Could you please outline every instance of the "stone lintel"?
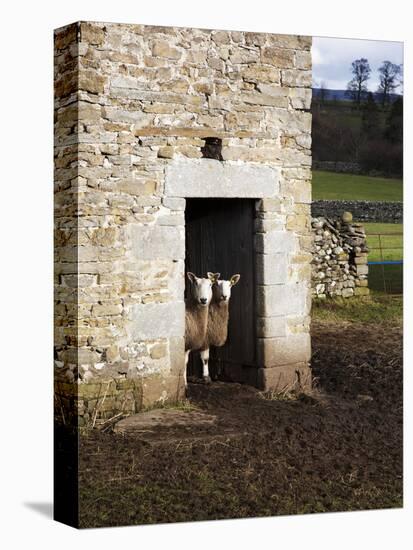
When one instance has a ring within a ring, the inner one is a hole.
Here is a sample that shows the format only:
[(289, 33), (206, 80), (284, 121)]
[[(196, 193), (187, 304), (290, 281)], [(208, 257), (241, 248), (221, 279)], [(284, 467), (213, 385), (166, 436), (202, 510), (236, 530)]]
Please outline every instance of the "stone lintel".
[(238, 162), (226, 162), (210, 159), (196, 159), (188, 161), (179, 160), (170, 162), (166, 169), (165, 194), (172, 197), (229, 198), (259, 198), (275, 196), (279, 193), (279, 169), (272, 166)]

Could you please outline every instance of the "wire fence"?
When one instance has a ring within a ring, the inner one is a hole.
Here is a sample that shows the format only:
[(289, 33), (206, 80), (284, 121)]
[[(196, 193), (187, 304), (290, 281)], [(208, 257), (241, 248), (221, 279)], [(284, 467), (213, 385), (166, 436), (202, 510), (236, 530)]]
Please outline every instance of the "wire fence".
[(403, 293), (403, 232), (391, 232), (387, 233), (367, 233), (367, 242), (369, 250), (369, 258), (368, 262), (369, 270), (369, 288), (373, 290), (384, 292), (393, 295), (399, 295)]

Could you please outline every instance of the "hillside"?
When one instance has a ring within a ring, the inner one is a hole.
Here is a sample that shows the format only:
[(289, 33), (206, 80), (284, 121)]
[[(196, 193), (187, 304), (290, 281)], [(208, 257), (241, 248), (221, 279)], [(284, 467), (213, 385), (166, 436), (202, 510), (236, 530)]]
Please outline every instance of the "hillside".
[[(347, 94), (347, 90), (326, 89), (314, 88), (312, 90), (314, 100), (315, 99), (319, 99), (324, 93), (324, 99), (332, 101), (341, 101), (350, 102), (351, 98)], [(376, 102), (381, 103), (382, 99), (382, 94), (378, 92), (372, 92), (374, 98)], [(397, 98), (402, 97), (398, 94), (393, 93), (388, 95), (391, 102), (395, 101)]]
[(312, 178), (312, 191), (314, 200), (365, 200), (388, 201), (403, 201), (403, 183), (402, 179), (398, 179), (363, 176), (365, 175), (343, 174), (339, 173), (314, 170)]

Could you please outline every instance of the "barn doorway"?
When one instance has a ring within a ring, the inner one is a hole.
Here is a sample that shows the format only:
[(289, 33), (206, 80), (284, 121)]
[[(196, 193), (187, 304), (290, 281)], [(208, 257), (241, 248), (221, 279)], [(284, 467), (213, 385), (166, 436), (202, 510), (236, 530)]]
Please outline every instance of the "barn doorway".
[[(241, 280), (233, 290), (230, 302), (230, 317), (227, 343), (221, 348), (211, 349), (210, 360), (210, 373), (213, 379), (242, 382), (251, 380), (251, 370), (255, 375), (256, 345), (254, 233), (255, 201), (251, 199), (188, 198), (186, 202), (185, 218), (186, 236), (186, 248), (185, 271), (192, 271), (198, 276), (205, 276), (208, 271), (221, 273), (221, 279), (229, 279), (233, 274), (241, 273)], [(202, 369), (199, 354), (192, 352), (188, 368), (188, 377), (201, 378)], [(246, 377), (246, 370), (250, 373)]]

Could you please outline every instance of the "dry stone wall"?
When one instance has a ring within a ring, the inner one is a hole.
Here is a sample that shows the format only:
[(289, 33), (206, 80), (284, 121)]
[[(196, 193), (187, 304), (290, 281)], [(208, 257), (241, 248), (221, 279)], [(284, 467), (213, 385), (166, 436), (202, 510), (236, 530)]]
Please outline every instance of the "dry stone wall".
[[(81, 22), (55, 30), (55, 357), (59, 380), (69, 383), (94, 383), (114, 379), (134, 380), (142, 387), (141, 405), (183, 397), (184, 265), (185, 252), (184, 231), (185, 193), (166, 193), (168, 171), (179, 165), (193, 167), (198, 163), (220, 163), (203, 157), (206, 137), (222, 139), (222, 160), (227, 174), (232, 166), (270, 167), (275, 174), (273, 192), (269, 197), (257, 194), (256, 235), (260, 278), (257, 288), (258, 327), (260, 331), (257, 346), (261, 364), (256, 383), (262, 387), (271, 387), (307, 366), (310, 353), (309, 328), (311, 261), (310, 187), (311, 169), (311, 37), (148, 26)], [(274, 259), (280, 267), (280, 280), (274, 281), (268, 267)], [(282, 312), (278, 308), (278, 298), (282, 299)]]
[(312, 218), (312, 224), (314, 239), (314, 250), (312, 264), (312, 295), (319, 298), (334, 297), (348, 298), (357, 295), (369, 295), (368, 282), (368, 251), (365, 232), (362, 224), (352, 222), (352, 215), (346, 211), (341, 219), (333, 221), (332, 219), (321, 217)]
[(357, 174), (361, 173), (362, 169), (360, 164), (356, 162), (344, 161), (327, 161), (313, 160), (313, 166), (312, 164), (314, 170), (322, 170), (343, 173), (350, 173)]
[(403, 223), (403, 202), (365, 201), (360, 200), (350, 201), (319, 200), (312, 203), (312, 215), (316, 217), (320, 216), (332, 218), (333, 219), (340, 218), (344, 211), (348, 211), (352, 212), (354, 219), (360, 222), (395, 223)]

